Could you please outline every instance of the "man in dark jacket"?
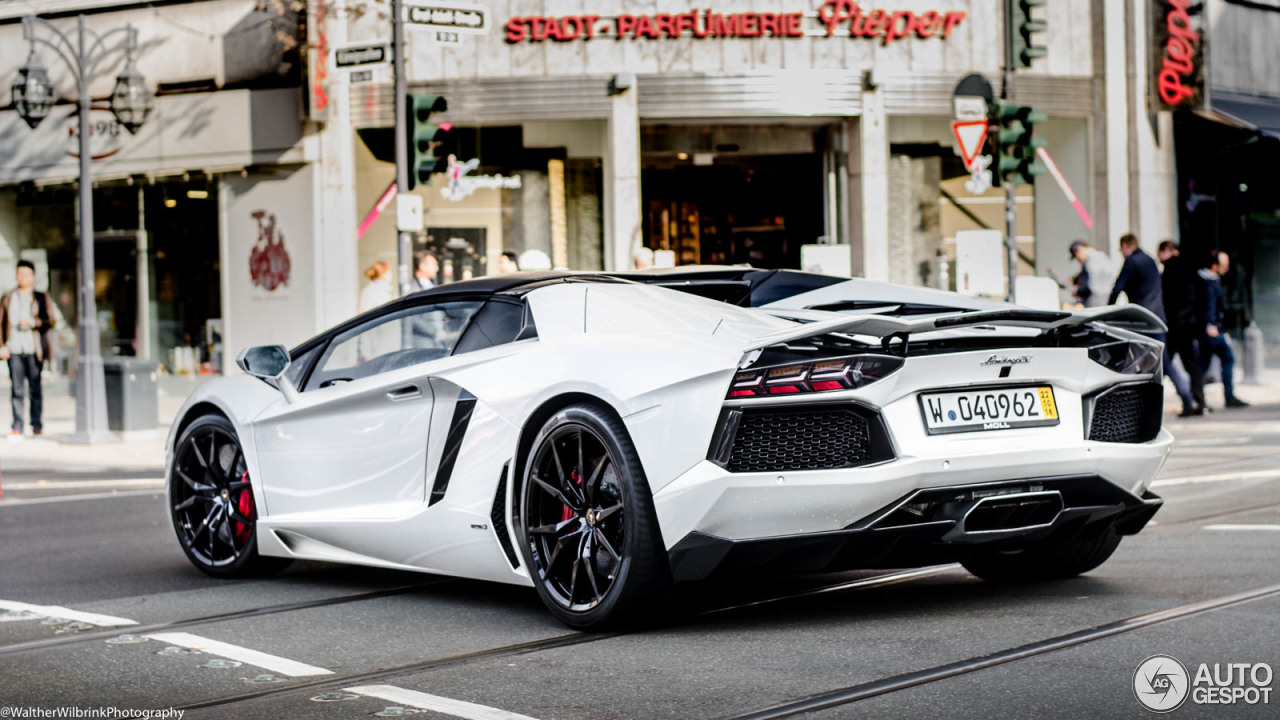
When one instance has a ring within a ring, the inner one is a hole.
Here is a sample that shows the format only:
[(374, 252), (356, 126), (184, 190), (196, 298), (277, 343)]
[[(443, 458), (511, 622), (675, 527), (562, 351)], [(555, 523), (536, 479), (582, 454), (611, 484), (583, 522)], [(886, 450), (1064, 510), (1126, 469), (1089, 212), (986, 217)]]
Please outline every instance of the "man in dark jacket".
[(53, 327), (52, 306), (47, 294), (34, 290), (34, 265), (29, 261), (23, 260), (18, 263), (16, 272), (17, 288), (0, 297), (0, 360), (7, 360), (12, 383), (11, 396), (13, 420), (11, 434), (16, 437), (22, 436), (25, 411), (24, 402), (29, 391), (31, 423), (34, 435), (42, 435), (42, 393), (41, 374), (42, 366), (49, 356), (48, 330)]
[(1211, 255), (1211, 267), (1200, 271), (1200, 276), (1204, 281), (1204, 334), (1200, 340), (1200, 357), (1202, 368), (1207, 369), (1213, 355), (1217, 355), (1220, 359), (1226, 407), (1247, 407), (1247, 403), (1234, 396), (1234, 355), (1231, 347), (1227, 342), (1224, 328), (1225, 314), (1225, 292), (1219, 279), (1229, 271), (1229, 256), (1224, 252), (1214, 250)]
[[(1141, 250), (1137, 238), (1131, 233), (1121, 237), (1120, 246), (1125, 259), (1108, 299), (1108, 304), (1114, 304), (1121, 293), (1125, 293), (1131, 303), (1146, 308), (1162, 320), (1166, 321), (1162, 284), (1159, 269), (1154, 259)], [(1172, 382), (1183, 404), (1183, 415), (1193, 414), (1195, 403), (1187, 378), (1176, 370), (1167, 351), (1162, 351), (1162, 364), (1164, 373)], [(1151, 335), (1163, 344), (1167, 341), (1164, 332)]]
[(1180, 358), (1189, 378), (1191, 395), (1194, 401), (1194, 406), (1184, 406), (1181, 417), (1204, 415), (1205, 409), (1203, 374), (1196, 348), (1196, 341), (1205, 325), (1202, 319), (1202, 282), (1189, 262), (1180, 255), (1178, 242), (1166, 240), (1159, 244), (1157, 256), (1164, 267), (1162, 275), (1162, 292), (1168, 327), (1166, 351)]

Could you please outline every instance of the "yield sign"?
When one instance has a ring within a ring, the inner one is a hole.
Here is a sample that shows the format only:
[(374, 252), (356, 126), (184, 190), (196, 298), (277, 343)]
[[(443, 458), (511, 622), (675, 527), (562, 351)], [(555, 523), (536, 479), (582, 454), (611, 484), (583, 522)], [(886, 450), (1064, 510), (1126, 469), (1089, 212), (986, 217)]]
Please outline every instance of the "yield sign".
[(952, 129), (958, 145), (966, 168), (970, 168), (973, 164), (975, 158), (980, 154), (985, 142), (988, 131), (988, 124), (986, 120), (952, 122)]

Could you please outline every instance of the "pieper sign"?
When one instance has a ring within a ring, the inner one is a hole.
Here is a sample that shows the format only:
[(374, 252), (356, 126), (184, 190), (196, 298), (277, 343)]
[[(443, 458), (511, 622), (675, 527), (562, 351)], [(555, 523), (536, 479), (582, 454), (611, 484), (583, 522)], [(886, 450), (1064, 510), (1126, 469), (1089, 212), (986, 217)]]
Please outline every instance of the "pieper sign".
[[(1167, 31), (1167, 38), (1164, 42), (1156, 85), (1160, 98), (1166, 105), (1175, 106), (1195, 102), (1196, 84), (1194, 76), (1196, 72), (1195, 61), (1196, 49), (1201, 40), (1200, 34), (1192, 29), (1192, 21), (1188, 10), (1191, 0), (1168, 0), (1168, 11), (1164, 18), (1164, 28), (1159, 28)], [(1192, 84), (1187, 84), (1188, 78)]]
[(511, 17), (505, 25), (507, 43), (552, 41), (565, 42), (611, 37), (619, 40), (674, 39), (689, 37), (698, 39), (827, 36), (847, 35), (852, 38), (880, 39), (884, 45), (909, 37), (924, 39), (933, 37), (948, 38), (967, 16), (967, 12), (929, 10), (917, 13), (911, 10), (864, 9), (855, 0), (826, 0), (814, 12), (722, 12), (709, 8), (680, 13), (622, 14), (611, 18), (598, 15), (535, 16)]

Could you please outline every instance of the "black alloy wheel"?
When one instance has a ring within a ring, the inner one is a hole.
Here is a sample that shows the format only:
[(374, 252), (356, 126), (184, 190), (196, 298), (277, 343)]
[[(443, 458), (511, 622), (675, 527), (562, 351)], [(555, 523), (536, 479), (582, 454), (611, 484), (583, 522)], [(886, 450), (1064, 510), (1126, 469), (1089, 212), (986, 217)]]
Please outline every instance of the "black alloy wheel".
[(669, 583), (669, 569), (654, 514), (651, 496), (637, 456), (620, 421), (591, 405), (575, 405), (554, 415), (535, 440), (525, 471), (520, 508), (522, 547), (530, 574), (544, 603), (559, 619), (579, 629), (601, 629), (638, 621), (646, 609), (655, 609), (664, 601)]
[(279, 570), (289, 563), (289, 559), (260, 557), (257, 552), (256, 531), (257, 512), (245, 457), (233, 425), (225, 417), (207, 414), (193, 422), (184, 432), (176, 444), (169, 483), (169, 503), (174, 527), (183, 550), (196, 567), (212, 576), (231, 577)]

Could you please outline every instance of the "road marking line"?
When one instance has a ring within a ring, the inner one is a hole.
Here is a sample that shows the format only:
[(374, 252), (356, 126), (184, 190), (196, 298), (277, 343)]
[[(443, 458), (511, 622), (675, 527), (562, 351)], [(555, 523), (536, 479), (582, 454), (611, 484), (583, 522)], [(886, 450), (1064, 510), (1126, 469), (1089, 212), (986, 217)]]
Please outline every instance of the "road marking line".
[(1207, 530), (1220, 531), (1280, 531), (1280, 525), (1270, 524), (1215, 524), (1205, 526), (1201, 529)]
[(120, 479), (86, 480), (64, 481), (43, 480), (10, 482), (4, 483), (4, 488), (8, 490), (46, 490), (69, 489), (86, 489), (119, 487), (142, 488), (162, 488), (166, 485), (164, 478), (126, 478)]
[(62, 618), (72, 621), (81, 622), (102, 627), (110, 627), (136, 625), (136, 621), (129, 619), (94, 613), (75, 610), (61, 606), (44, 606), (5, 600), (0, 600), (0, 610), (17, 611), (27, 611), (36, 616), (47, 618)]
[(157, 489), (155, 490), (130, 490), (115, 492), (81, 494), (22, 499), (0, 499), (0, 508), (15, 505), (34, 505), (87, 500), (132, 497), (163, 494), (163, 490)]
[(1151, 487), (1164, 487), (1194, 484), (1214, 483), (1238, 480), (1265, 479), (1273, 479), (1280, 478), (1280, 471), (1274, 470), (1260, 470), (1247, 472), (1227, 473), (1212, 475), (1159, 479), (1152, 482)]
[(195, 649), (214, 655), (237, 661), (293, 677), (299, 677), (319, 675), (332, 675), (332, 671), (250, 649), (183, 632), (149, 633), (145, 636), (173, 645)]
[(34, 615), (25, 615), (23, 616), (0, 616), (0, 623), (21, 621), (38, 619), (38, 616)]
[(347, 688), (343, 691), (376, 698), (406, 706), (441, 713), (471, 720), (536, 720), (528, 716), (490, 707), (387, 685), (370, 685)]

